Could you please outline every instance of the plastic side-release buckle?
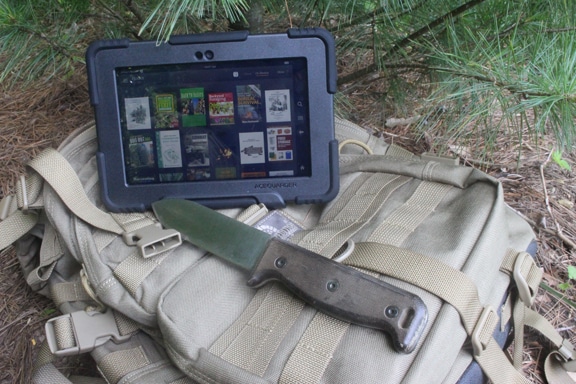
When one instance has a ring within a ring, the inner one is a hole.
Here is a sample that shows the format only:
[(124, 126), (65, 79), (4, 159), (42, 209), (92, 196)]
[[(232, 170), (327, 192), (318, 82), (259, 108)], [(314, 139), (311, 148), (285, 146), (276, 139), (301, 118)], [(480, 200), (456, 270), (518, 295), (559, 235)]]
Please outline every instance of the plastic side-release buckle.
[(181, 233), (173, 229), (163, 229), (159, 223), (155, 223), (148, 226), (144, 227), (132, 232), (123, 234), (124, 242), (128, 245), (136, 245), (139, 249), (141, 256), (145, 258), (152, 257), (176, 247), (182, 244)]
[(487, 305), (483, 310), (471, 335), (471, 342), (473, 349), (474, 356), (480, 356), (485, 349), (493, 333), (498, 321), (498, 315), (492, 306)]
[(45, 329), (48, 345), (52, 353), (57, 356), (64, 356), (75, 355), (88, 352), (112, 339), (116, 342), (122, 342), (129, 339), (131, 335), (121, 336), (113, 315), (112, 310), (108, 310), (104, 313), (96, 311), (91, 312), (79, 311), (53, 318), (46, 323)]

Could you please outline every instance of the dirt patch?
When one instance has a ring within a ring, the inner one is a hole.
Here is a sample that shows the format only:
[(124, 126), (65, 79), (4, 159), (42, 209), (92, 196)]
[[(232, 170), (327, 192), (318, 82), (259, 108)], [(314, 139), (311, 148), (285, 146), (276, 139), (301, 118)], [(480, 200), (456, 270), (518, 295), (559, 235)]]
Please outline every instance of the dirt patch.
[[(564, 291), (557, 288), (564, 283), (576, 283), (568, 280), (567, 267), (576, 263), (574, 259), (576, 236), (574, 205), (576, 194), (574, 173), (562, 169), (548, 159), (552, 142), (543, 137), (537, 144), (525, 137), (521, 154), (514, 150), (520, 144), (503, 135), (499, 146), (502, 150), (493, 154), (489, 161), (476, 162), (474, 151), (458, 153), (466, 164), (479, 167), (502, 181), (507, 203), (530, 221), (537, 235), (539, 247), (537, 262), (545, 268), (545, 282), (566, 298), (573, 299), (576, 295), (574, 287)], [(17, 180), (25, 170), (23, 164), (46, 147), (56, 147), (70, 132), (93, 118), (83, 71), (79, 69), (77, 75), (67, 81), (39, 85), (25, 90), (15, 88), (0, 94), (3, 107), (0, 113), (0, 198), (13, 193)], [(51, 301), (33, 292), (25, 283), (13, 249), (0, 253), (0, 379), (0, 383), (29, 383), (33, 359), (44, 339), (43, 326), (46, 320), (54, 314), (55, 308)], [(354, 111), (349, 116), (352, 120), (373, 130), (374, 134), (385, 136), (387, 140), (417, 152), (428, 151), (431, 137), (416, 141), (408, 120), (398, 120), (394, 126), (385, 128), (388, 118), (409, 119), (419, 114), (415, 104), (420, 95), (407, 95), (402, 107), (392, 111), (382, 108), (383, 101), (395, 96), (381, 90), (376, 77), (368, 82), (343, 90)], [(534, 306), (575, 343), (575, 308), (544, 290)], [(523, 368), (534, 382), (541, 382), (542, 356), (551, 347), (536, 334), (528, 333)], [(61, 361), (64, 367), (75, 367), (77, 373), (93, 372), (93, 368), (85, 359)], [(564, 158), (571, 164), (576, 166), (576, 156), (565, 153)], [(415, 77), (410, 80), (416, 82), (423, 80)]]

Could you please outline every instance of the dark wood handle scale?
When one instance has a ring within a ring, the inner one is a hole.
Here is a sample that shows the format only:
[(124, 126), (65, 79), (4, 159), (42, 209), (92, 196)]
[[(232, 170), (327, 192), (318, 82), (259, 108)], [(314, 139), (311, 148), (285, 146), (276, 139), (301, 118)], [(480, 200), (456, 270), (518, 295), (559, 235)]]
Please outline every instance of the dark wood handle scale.
[(414, 350), (426, 325), (428, 316), (425, 304), (418, 296), (349, 267), (297, 246), (274, 239), (272, 239), (262, 257), (252, 273), (248, 286), (258, 287), (271, 280), (278, 280), (306, 302), (322, 312), (344, 321), (363, 326), (385, 331), (391, 336), (394, 347), (398, 352), (409, 353)]

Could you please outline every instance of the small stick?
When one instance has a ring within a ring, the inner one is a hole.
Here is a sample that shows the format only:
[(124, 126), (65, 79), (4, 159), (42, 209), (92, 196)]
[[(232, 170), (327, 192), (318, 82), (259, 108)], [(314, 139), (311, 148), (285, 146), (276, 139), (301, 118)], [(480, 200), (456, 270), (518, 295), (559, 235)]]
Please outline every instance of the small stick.
[(543, 188), (545, 198), (545, 202), (546, 208), (555, 224), (556, 228), (556, 233), (559, 238), (567, 245), (571, 247), (572, 249), (576, 249), (576, 244), (573, 242), (562, 233), (562, 229), (557, 221), (550, 205), (549, 196), (547, 191), (546, 182), (544, 174), (544, 169), (548, 162), (549, 162), (553, 152), (553, 148), (547, 158), (545, 162), (541, 164), (539, 168), (541, 181)]

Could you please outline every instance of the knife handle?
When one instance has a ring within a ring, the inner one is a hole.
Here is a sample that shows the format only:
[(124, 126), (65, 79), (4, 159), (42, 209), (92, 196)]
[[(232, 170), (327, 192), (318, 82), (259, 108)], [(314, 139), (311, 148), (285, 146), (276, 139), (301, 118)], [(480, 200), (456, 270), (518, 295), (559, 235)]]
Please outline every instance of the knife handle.
[(399, 352), (408, 353), (413, 351), (419, 341), (428, 319), (427, 309), (423, 301), (416, 295), (347, 266), (341, 264), (298, 246), (272, 238), (258, 265), (257, 263), (247, 284), (252, 287), (258, 287), (272, 280), (280, 281), (291, 291), (316, 309), (338, 319), (358, 325), (385, 331), (391, 336), (394, 348)]

